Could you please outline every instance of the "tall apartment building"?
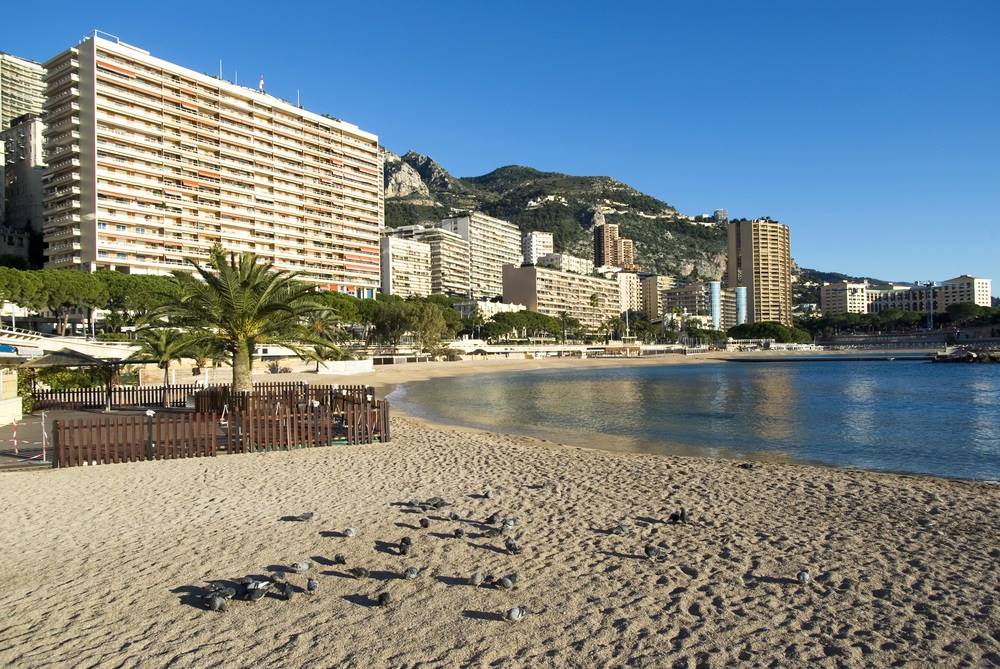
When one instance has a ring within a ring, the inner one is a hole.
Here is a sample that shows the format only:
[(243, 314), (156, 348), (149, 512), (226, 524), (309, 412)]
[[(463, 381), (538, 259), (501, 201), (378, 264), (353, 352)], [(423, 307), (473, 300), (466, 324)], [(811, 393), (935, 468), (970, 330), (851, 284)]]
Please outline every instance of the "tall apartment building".
[(46, 267), (91, 270), (105, 268), (133, 273), (162, 273), (187, 267), (185, 259), (205, 260), (214, 243), (231, 252), (251, 251), (321, 287), (365, 297), (373, 297), (380, 283), (379, 238), (383, 220), (383, 183), (377, 136), (348, 123), (308, 111), (270, 95), (207, 76), (154, 57), (147, 51), (95, 34), (46, 62), (46, 149), (49, 161), (45, 201)]
[(748, 319), (750, 323), (772, 321), (791, 326), (793, 322), (791, 274), (790, 235), (788, 226), (768, 219), (738, 219), (730, 222), (728, 232), (728, 251), (727, 284), (728, 288), (747, 287), (747, 297)]
[(383, 237), (380, 241), (381, 281), (381, 292), (403, 298), (414, 296), (423, 297), (430, 295), (432, 291), (431, 248), (429, 244), (416, 240), (397, 237)]
[(824, 283), (820, 290), (820, 309), (826, 315), (841, 315), (851, 313), (863, 314), (867, 313), (869, 304), (868, 293), (868, 281), (860, 282), (845, 281)]
[(715, 209), (713, 216), (714, 222), (717, 224), (728, 224), (729, 221), (728, 212), (726, 209)]
[(0, 222), (0, 254), (19, 256), (34, 266), (40, 266), (42, 261), (43, 189), (43, 175), (45, 168), (45, 159), (43, 151), (43, 124), (39, 116), (27, 114), (12, 120), (11, 127), (0, 132)]
[(540, 257), (554, 253), (554, 243), (552, 233), (537, 231), (532, 231), (524, 235), (522, 242), (522, 247), (523, 263), (531, 265), (537, 264)]
[(503, 267), (508, 264), (521, 264), (522, 260), (520, 232), (516, 226), (508, 222), (476, 212), (462, 216), (441, 220), (440, 228), (458, 234), (465, 240), (469, 248), (470, 268), (470, 284), (471, 296), (475, 298), (492, 298), (502, 294), (503, 286)]
[(538, 258), (536, 264), (547, 267), (564, 271), (587, 275), (592, 274), (594, 270), (593, 263), (588, 259), (575, 256), (563, 253), (549, 253)]
[(675, 281), (671, 276), (657, 275), (643, 277), (641, 281), (642, 299), (642, 309), (648, 319), (654, 322), (662, 320), (662, 308), (661, 293), (675, 286)]
[(621, 312), (618, 281), (555, 270), (538, 266), (524, 266), (506, 265), (503, 269), (503, 302), (526, 305), (527, 310), (558, 318), (563, 313), (578, 319), (587, 330), (596, 331), (608, 318), (617, 317)]
[(417, 240), (427, 244), (430, 248), (431, 286), (431, 293), (469, 298), (470, 294), (470, 260), (468, 243), (458, 234), (436, 227), (427, 227), (420, 225), (410, 225), (397, 228), (391, 232), (394, 237)]
[(43, 66), (36, 62), (0, 52), (0, 130), (8, 128), (12, 120), (26, 114), (41, 115), (44, 101)]
[(619, 226), (615, 224), (604, 223), (596, 225), (593, 229), (594, 261), (595, 267), (618, 267), (626, 271), (634, 272), (639, 270), (635, 262), (634, 241), (619, 236)]
[(621, 312), (628, 311), (638, 311), (642, 309), (642, 293), (641, 282), (638, 274), (631, 272), (623, 272), (617, 273), (616, 277), (619, 287), (619, 299)]

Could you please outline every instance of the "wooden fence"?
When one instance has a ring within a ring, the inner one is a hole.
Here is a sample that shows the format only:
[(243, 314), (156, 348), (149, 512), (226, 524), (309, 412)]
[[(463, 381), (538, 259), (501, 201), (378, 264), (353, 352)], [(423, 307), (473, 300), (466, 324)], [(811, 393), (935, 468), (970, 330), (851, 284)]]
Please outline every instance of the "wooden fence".
[(213, 411), (221, 413), (226, 406), (231, 411), (236, 410), (240, 411), (252, 408), (273, 407), (277, 405), (291, 406), (317, 403), (321, 406), (335, 407), (346, 398), (355, 402), (369, 402), (374, 399), (374, 390), (373, 386), (353, 385), (314, 385), (290, 383), (271, 383), (267, 384), (254, 384), (253, 393), (233, 393), (230, 386), (214, 386), (198, 390), (194, 395), (195, 410), (203, 412)]
[(357, 444), (390, 441), (389, 404), (388, 400), (356, 401), (344, 397), (337, 405), (276, 406), (272, 409), (251, 408), (231, 415), (225, 421), (216, 412), (204, 412), (107, 417), (79, 420), (57, 420), (54, 424), (54, 467), (63, 467), (207, 456), (216, 456), (219, 452), (246, 453), (328, 446), (336, 444)]
[(54, 467), (62, 467), (210, 456), (216, 456), (219, 441), (217, 416), (213, 414), (181, 413), (177, 414), (157, 414), (152, 417), (138, 415), (76, 420), (57, 420), (54, 424)]

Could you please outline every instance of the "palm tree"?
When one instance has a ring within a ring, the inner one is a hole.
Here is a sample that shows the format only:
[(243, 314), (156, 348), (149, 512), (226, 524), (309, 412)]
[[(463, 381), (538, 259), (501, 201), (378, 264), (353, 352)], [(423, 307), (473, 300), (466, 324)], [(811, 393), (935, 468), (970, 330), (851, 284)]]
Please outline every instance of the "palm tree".
[(138, 350), (129, 357), (133, 360), (154, 361), (163, 371), (163, 397), (162, 402), (164, 407), (169, 406), (168, 389), (170, 382), (169, 370), (172, 362), (184, 358), (188, 353), (189, 341), (176, 330), (168, 328), (152, 328), (137, 332), (136, 342), (139, 346)]
[(259, 344), (283, 345), (302, 357), (308, 356), (308, 347), (316, 338), (307, 325), (307, 320), (321, 312), (314, 287), (296, 282), (291, 272), (274, 270), (272, 264), (252, 253), (232, 254), (227, 258), (219, 246), (212, 250), (208, 267), (189, 259), (196, 270), (195, 274), (174, 272), (181, 289), (179, 298), (169, 302), (156, 312), (159, 317), (166, 317), (172, 325), (189, 329), (191, 342), (206, 341), (214, 342), (231, 356), (234, 392), (252, 392), (252, 355)]

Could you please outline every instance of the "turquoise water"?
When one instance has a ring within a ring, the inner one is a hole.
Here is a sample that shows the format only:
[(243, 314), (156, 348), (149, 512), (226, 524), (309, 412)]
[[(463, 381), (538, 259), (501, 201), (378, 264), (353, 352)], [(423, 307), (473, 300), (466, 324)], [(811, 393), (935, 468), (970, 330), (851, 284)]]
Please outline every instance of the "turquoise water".
[(405, 410), (441, 422), (539, 436), (579, 445), (647, 452), (780, 460), (984, 480), (1000, 480), (1000, 365), (964, 365), (901, 361), (865, 362), (785, 362), (742, 364), (731, 362), (490, 374), (416, 382), (399, 387), (390, 398)]

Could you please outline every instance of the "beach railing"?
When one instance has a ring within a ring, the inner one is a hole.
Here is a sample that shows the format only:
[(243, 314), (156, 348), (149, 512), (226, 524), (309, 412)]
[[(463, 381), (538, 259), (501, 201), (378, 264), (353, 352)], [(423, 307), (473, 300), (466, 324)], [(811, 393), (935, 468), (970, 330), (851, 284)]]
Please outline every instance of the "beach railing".
[(330, 446), (338, 444), (363, 444), (390, 441), (390, 412), (388, 400), (357, 401), (348, 395), (329, 405), (306, 404), (262, 406), (252, 404), (245, 410), (230, 414), (225, 420), (215, 412), (186, 412), (125, 416), (103, 416), (90, 419), (58, 420), (54, 423), (54, 467), (61, 467), (209, 456), (225, 453), (250, 453)]
[[(193, 384), (165, 386), (115, 386), (110, 389), (111, 408), (142, 407), (184, 407), (188, 397), (201, 388)], [(35, 390), (33, 394), (36, 409), (70, 409), (103, 408), (107, 405), (109, 389), (105, 386), (59, 390)]]
[(354, 385), (327, 385), (279, 384), (255, 384), (253, 393), (233, 393), (229, 386), (215, 386), (199, 390), (194, 395), (195, 408), (199, 411), (216, 411), (221, 413), (225, 406), (231, 411), (240, 411), (248, 409), (251, 405), (258, 407), (279, 405), (290, 406), (314, 402), (324, 406), (334, 406), (346, 398), (356, 402), (369, 402), (374, 399), (374, 388), (370, 386)]

